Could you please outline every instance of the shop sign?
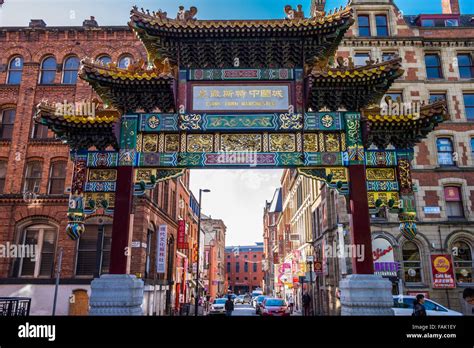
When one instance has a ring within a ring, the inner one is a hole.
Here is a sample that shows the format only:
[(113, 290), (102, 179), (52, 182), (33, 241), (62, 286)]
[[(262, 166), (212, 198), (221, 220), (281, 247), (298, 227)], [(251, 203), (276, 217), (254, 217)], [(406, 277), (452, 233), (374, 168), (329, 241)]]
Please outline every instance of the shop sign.
[(185, 233), (186, 229), (185, 222), (184, 220), (179, 220), (178, 223), (178, 233), (177, 231), (178, 246), (177, 244), (178, 249), (187, 249), (189, 248), (188, 244), (185, 240)]
[(374, 274), (385, 276), (397, 276), (399, 268), (399, 264), (395, 261), (394, 256), (394, 252), (393, 247), (387, 239), (378, 237), (380, 238), (375, 238), (372, 242), (373, 257), (374, 263)]
[(435, 255), (431, 255), (431, 263), (433, 284), (433, 288), (438, 289), (442, 288), (443, 289), (455, 288), (456, 286), (455, 278), (454, 274), (452, 258), (450, 254), (439, 254)]
[(166, 257), (167, 235), (167, 225), (160, 225), (158, 231), (156, 258), (156, 272), (161, 274), (165, 273), (166, 265)]

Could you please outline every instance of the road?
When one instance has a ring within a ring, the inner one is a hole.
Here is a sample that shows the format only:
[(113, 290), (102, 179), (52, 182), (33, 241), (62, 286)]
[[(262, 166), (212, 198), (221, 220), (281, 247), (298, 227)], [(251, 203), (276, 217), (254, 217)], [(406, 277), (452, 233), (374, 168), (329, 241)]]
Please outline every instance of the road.
[(256, 316), (256, 313), (254, 308), (249, 304), (237, 304), (234, 306), (234, 310), (232, 314), (234, 316)]

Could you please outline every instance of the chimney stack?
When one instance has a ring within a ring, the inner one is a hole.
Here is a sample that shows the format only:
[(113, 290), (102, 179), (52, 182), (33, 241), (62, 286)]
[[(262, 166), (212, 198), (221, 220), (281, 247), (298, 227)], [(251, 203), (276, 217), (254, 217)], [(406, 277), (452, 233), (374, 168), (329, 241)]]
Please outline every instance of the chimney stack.
[(442, 0), (442, 13), (445, 14), (460, 14), (460, 11), (459, 0)]
[(46, 23), (41, 19), (31, 19), (29, 25), (30, 28), (44, 28), (46, 27)]
[(98, 22), (96, 21), (94, 16), (90, 16), (90, 19), (87, 19), (83, 21), (83, 27), (98, 27)]

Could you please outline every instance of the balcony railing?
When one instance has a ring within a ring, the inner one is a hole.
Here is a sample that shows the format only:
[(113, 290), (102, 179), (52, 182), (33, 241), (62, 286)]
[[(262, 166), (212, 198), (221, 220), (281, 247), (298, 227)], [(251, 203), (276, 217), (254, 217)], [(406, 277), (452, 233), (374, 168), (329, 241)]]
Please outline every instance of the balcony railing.
[(0, 297), (0, 316), (29, 316), (31, 303), (31, 298), (17, 297)]

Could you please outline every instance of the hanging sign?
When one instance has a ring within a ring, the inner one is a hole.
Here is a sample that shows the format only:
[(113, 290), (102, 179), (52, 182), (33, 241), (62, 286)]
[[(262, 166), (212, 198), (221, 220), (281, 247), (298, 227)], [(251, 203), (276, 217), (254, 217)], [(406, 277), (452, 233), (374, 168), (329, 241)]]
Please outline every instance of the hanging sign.
[(177, 244), (178, 249), (188, 249), (188, 244), (185, 240), (185, 221), (183, 220), (179, 220), (178, 223), (178, 234), (177, 232), (178, 246)]
[(385, 276), (389, 276), (393, 277), (397, 276), (399, 265), (395, 260), (393, 247), (387, 239), (378, 237), (380, 238), (375, 238), (372, 242), (373, 257), (374, 263), (374, 274)]
[(440, 254), (436, 255), (431, 255), (431, 261), (433, 281), (433, 288), (439, 289), (441, 288), (443, 289), (456, 288), (456, 285), (451, 255), (447, 254)]
[(163, 274), (165, 273), (166, 263), (166, 257), (167, 235), (167, 225), (160, 225), (158, 231), (157, 241), (156, 256), (156, 272), (159, 273)]

